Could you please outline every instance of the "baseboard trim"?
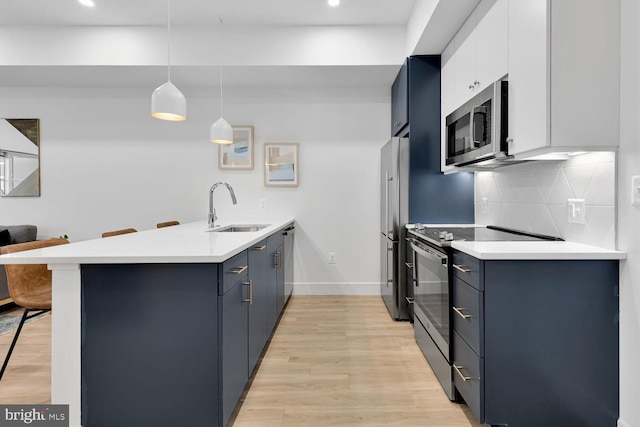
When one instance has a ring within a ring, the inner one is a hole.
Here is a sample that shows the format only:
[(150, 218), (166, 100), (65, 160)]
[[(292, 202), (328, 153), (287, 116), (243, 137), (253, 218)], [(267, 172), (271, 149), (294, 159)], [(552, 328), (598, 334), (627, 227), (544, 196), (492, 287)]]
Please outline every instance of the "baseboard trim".
[(617, 427), (631, 427), (631, 426), (622, 420), (620, 419), (618, 419), (617, 423)]
[(380, 295), (380, 284), (376, 282), (375, 283), (369, 282), (332, 283), (307, 282), (305, 283), (294, 283), (293, 292), (294, 295)]

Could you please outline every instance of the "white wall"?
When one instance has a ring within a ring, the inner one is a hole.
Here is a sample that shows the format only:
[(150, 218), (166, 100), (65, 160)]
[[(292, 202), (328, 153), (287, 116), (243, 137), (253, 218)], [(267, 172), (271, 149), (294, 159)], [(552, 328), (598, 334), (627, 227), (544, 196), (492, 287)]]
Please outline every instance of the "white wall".
[[(615, 250), (616, 222), (615, 196), (616, 192), (616, 155), (610, 151), (602, 153), (590, 153), (574, 156), (565, 161), (538, 161), (519, 164), (497, 169), (493, 172), (476, 172), (476, 222), (480, 224), (490, 224), (562, 237), (566, 240), (598, 246)], [(568, 199), (584, 199), (586, 207), (585, 214), (585, 224), (568, 223)], [(488, 205), (486, 212), (483, 207), (483, 199), (487, 199)]]
[[(234, 188), (239, 202), (235, 207), (222, 189), (216, 191), (215, 200), (220, 220), (283, 214), (295, 216), (297, 224), (295, 248), (295, 279), (298, 293), (378, 293), (379, 259), (378, 251), (379, 151), (389, 135), (390, 99), (388, 88), (347, 90), (343, 89), (252, 90), (233, 88), (225, 90), (225, 118), (232, 124), (255, 126), (255, 169), (251, 171), (219, 171), (217, 164), (217, 147), (208, 142), (209, 127), (219, 116), (219, 99), (211, 89), (183, 89), (188, 101), (188, 121), (180, 123), (165, 122), (150, 118), (150, 97), (153, 87), (124, 90), (49, 88), (0, 88), (0, 118), (41, 118), (41, 168), (42, 196), (35, 198), (0, 198), (0, 224), (36, 224), (39, 228), (39, 239), (67, 234), (72, 241), (99, 238), (103, 231), (127, 227), (142, 229), (154, 228), (157, 222), (176, 219), (182, 222), (205, 220), (208, 208), (208, 189), (215, 181), (228, 181)], [(296, 188), (267, 188), (263, 186), (263, 146), (264, 142), (298, 142), (300, 146), (300, 185)], [(327, 254), (336, 251), (337, 264), (328, 265)], [(267, 211), (259, 211), (259, 199), (267, 199)]]
[(636, 0), (621, 0), (621, 23), (622, 27), (621, 48), (621, 140), (619, 158), (618, 192), (619, 248), (629, 253), (628, 257), (621, 267), (620, 309), (620, 349), (621, 353), (620, 370), (620, 427), (631, 427), (640, 426), (640, 405), (638, 405), (638, 393), (640, 381), (640, 370), (638, 366), (640, 355), (640, 206), (631, 206), (631, 176), (640, 175), (640, 85), (638, 81), (640, 74), (640, 6)]

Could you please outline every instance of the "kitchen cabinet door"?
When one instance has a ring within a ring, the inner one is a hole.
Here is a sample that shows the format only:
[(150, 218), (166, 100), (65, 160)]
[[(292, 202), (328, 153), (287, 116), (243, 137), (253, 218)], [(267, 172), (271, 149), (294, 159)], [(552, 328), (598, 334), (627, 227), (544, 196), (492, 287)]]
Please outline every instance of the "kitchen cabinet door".
[(546, 71), (548, 67), (547, 48), (547, 1), (511, 1), (509, 5), (509, 79), (508, 98), (509, 136), (512, 141), (508, 146), (509, 154), (515, 154), (525, 152), (548, 144), (547, 131), (549, 127), (547, 103), (548, 83)]
[(454, 61), (455, 45), (454, 40), (452, 40), (442, 53), (441, 56), (441, 110), (443, 118), (450, 114), (456, 108), (455, 97), (455, 77), (454, 73), (455, 67)]
[(220, 345), (221, 357), (221, 397), (221, 426), (227, 424), (249, 378), (248, 369), (249, 364), (248, 353), (248, 311), (249, 287), (246, 275), (244, 279), (239, 281), (219, 299), (220, 303), (219, 307), (221, 331), (220, 337), (221, 341)]
[(543, 154), (582, 151), (609, 151), (617, 149), (619, 142), (620, 92), (619, 88), (620, 70), (620, 0), (566, 0), (555, 2), (544, 0), (511, 1), (509, 5), (509, 133), (510, 140), (509, 153), (525, 160)]
[(249, 279), (251, 283), (251, 292), (248, 310), (248, 373), (250, 376), (255, 367), (270, 333), (267, 328), (267, 292), (268, 262), (266, 239), (249, 248), (248, 252), (249, 268)]
[(279, 317), (284, 308), (285, 300), (284, 268), (284, 241), (276, 249), (275, 259), (276, 291), (277, 313)]
[(476, 64), (475, 93), (479, 93), (494, 82), (503, 78), (508, 73), (508, 16), (509, 8), (508, 0), (485, 0), (480, 2), (476, 10), (476, 18), (477, 22), (475, 30), (476, 38)]
[(392, 116), (391, 136), (401, 136), (402, 133), (406, 133), (406, 129), (405, 129), (409, 122), (409, 110), (408, 105), (409, 101), (408, 86), (408, 60), (405, 60), (393, 83), (391, 92), (392, 106)]
[(476, 13), (474, 11), (457, 33), (454, 38), (455, 48), (455, 58), (454, 79), (455, 85), (454, 100), (455, 108), (459, 107), (475, 95), (476, 81), (477, 48), (475, 28), (476, 26)]
[(284, 236), (279, 232), (272, 235), (267, 238), (268, 265), (267, 272), (267, 323), (268, 333), (270, 334), (276, 324), (284, 305), (284, 273), (283, 264)]
[(494, 82), (504, 77), (508, 72), (508, 0), (482, 0), (454, 37), (454, 82), (455, 92), (453, 109), (448, 112), (442, 111), (447, 114), (460, 106)]

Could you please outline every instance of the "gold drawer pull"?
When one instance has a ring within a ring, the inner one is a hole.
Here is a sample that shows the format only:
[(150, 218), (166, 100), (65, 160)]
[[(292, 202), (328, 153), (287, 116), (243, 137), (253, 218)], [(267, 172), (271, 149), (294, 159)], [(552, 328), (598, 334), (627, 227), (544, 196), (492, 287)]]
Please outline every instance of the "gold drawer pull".
[(462, 367), (460, 367), (455, 364), (453, 364), (453, 366), (456, 371), (465, 383), (466, 382), (473, 380), (474, 378), (463, 375), (463, 374), (461, 371)]
[(253, 289), (252, 280), (250, 280), (244, 284), (249, 286), (249, 299), (244, 299), (243, 302), (248, 302), (250, 306), (251, 304), (252, 306), (253, 294)]
[(261, 251), (263, 251), (267, 247), (266, 245), (262, 245), (262, 246), (253, 247), (252, 250)]
[(458, 270), (464, 273), (470, 273), (472, 270), (464, 268), (463, 266), (455, 264), (453, 264), (453, 267)]
[(461, 311), (461, 309), (454, 306), (452, 306), (452, 309), (462, 318), (466, 320), (471, 318), (471, 315), (465, 314)]
[(236, 274), (238, 275), (244, 273), (248, 268), (248, 266), (242, 266), (244, 267), (239, 267), (231, 271), (232, 274)]

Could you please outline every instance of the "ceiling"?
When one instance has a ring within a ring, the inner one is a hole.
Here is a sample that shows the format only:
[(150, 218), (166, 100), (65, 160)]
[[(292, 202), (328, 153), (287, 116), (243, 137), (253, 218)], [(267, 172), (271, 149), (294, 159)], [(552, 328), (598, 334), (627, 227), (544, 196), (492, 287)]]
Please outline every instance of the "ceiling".
[[(171, 17), (172, 25), (206, 26), (218, 22), (220, 17), (228, 25), (244, 24), (263, 25), (402, 25), (407, 23), (413, 9), (415, 0), (342, 0), (341, 5), (337, 7), (329, 7), (326, 0), (172, 0), (171, 5)], [(167, 25), (167, 0), (94, 0), (96, 7), (88, 8), (79, 4), (77, 0), (20, 0), (18, 1), (2, 1), (0, 8), (0, 25), (59, 25), (63, 26), (88, 25)]]
[[(357, 52), (369, 49), (368, 60), (355, 59), (352, 63), (316, 63), (290, 61), (288, 65), (264, 63), (254, 66), (230, 66), (225, 74), (225, 84), (230, 86), (263, 87), (267, 86), (360, 87), (390, 87), (404, 57), (403, 44), (394, 40), (393, 61), (388, 60), (389, 47), (382, 48), (385, 28), (407, 33), (413, 18), (427, 16), (419, 27), (422, 40), (432, 45), (425, 52), (406, 49), (410, 54), (439, 53), (479, 0), (345, 0), (337, 7), (329, 7), (326, 0), (171, 0), (171, 34), (194, 30), (203, 34), (216, 29), (221, 18), (228, 32), (235, 27), (242, 38), (246, 28), (257, 29), (291, 29), (292, 33), (306, 29), (338, 32), (346, 28), (378, 35), (349, 48)], [(94, 0), (96, 6), (88, 9), (76, 0), (0, 0), (0, 87), (144, 87), (161, 84), (166, 78), (166, 67), (157, 61), (133, 63), (96, 62), (96, 48), (84, 64), (65, 44), (73, 39), (57, 38), (57, 32), (66, 37), (72, 32), (80, 37), (88, 31), (100, 32), (100, 27), (111, 32), (133, 27), (147, 31), (166, 31), (168, 0)], [(179, 86), (216, 86), (218, 79), (218, 67), (208, 64), (172, 62), (172, 76)], [(3, 42), (14, 56), (2, 63)], [(33, 52), (28, 60), (21, 59), (25, 51)], [(377, 55), (386, 58), (377, 63), (370, 60)], [(141, 54), (147, 54), (152, 50), (142, 47)], [(431, 14), (425, 13), (425, 8), (431, 8)], [(65, 57), (73, 57), (67, 64)]]

